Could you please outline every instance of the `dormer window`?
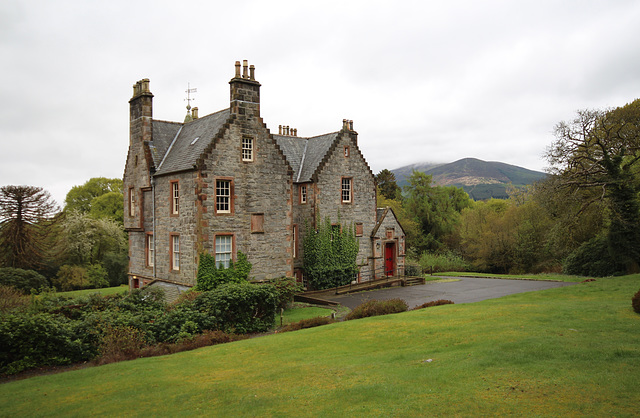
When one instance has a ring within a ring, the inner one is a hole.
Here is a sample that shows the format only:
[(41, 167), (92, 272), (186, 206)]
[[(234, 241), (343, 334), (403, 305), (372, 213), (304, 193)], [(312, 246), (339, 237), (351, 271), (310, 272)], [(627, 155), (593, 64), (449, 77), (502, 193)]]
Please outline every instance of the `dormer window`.
[(242, 161), (249, 162), (253, 161), (253, 140), (254, 139), (246, 137), (242, 139)]

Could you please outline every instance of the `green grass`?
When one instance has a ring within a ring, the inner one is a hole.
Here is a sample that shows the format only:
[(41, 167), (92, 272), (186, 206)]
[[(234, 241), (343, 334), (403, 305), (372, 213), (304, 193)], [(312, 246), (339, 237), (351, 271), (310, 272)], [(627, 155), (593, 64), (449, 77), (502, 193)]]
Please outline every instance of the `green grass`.
[(439, 273), (434, 273), (432, 277), (436, 278), (438, 276), (465, 277), (495, 278), (502, 279), (516, 279), (539, 280), (571, 282), (581, 282), (589, 278), (588, 277), (568, 275), (548, 273), (538, 274), (526, 274), (518, 275), (498, 274), (467, 272), (437, 272)]
[[(297, 303), (290, 309), (285, 309), (283, 313), (283, 318), (282, 325), (285, 325), (305, 319), (308, 319), (316, 317), (328, 317), (335, 311), (331, 309), (312, 306), (305, 306)], [(280, 324), (280, 319), (277, 315), (276, 321), (279, 326)]]
[(86, 289), (73, 291), (61, 292), (57, 292), (57, 295), (70, 297), (75, 298), (77, 297), (95, 293), (99, 293), (103, 295), (109, 295), (121, 293), (128, 291), (129, 289), (128, 285), (122, 285), (114, 287), (95, 289)]
[(640, 399), (640, 345), (638, 339), (640, 316), (631, 309), (631, 296), (640, 289), (640, 275), (603, 279), (561, 288), (519, 294), (470, 304), (447, 305), (393, 315), (356, 320), (288, 333), (277, 334), (161, 357), (149, 358), (0, 384), (0, 403), (4, 416), (82, 416), (86, 415), (169, 416), (215, 415), (222, 416), (473, 416), (515, 415), (540, 416), (637, 416)]

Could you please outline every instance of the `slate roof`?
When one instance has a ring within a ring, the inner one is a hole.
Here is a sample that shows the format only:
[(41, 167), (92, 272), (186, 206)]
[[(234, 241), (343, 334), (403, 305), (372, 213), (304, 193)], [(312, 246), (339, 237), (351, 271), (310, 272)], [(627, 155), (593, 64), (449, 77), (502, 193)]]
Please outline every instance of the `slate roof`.
[[(229, 118), (230, 114), (229, 108), (200, 118), (187, 123), (168, 122), (156, 120), (152, 121), (153, 140), (150, 146), (156, 170), (156, 175), (161, 175), (193, 169), (195, 163), (200, 156)], [(327, 134), (309, 138), (277, 135), (273, 137), (285, 156), (294, 173), (294, 182), (298, 183), (311, 181), (313, 176), (338, 136), (338, 132)]]
[(327, 154), (331, 146), (338, 136), (338, 132), (336, 132), (309, 138), (274, 135), (272, 135), (282, 150), (293, 169), (294, 173), (294, 182), (298, 183), (311, 181), (313, 176), (323, 159)]
[(153, 120), (152, 124), (153, 140), (150, 144), (151, 153), (153, 158), (153, 166), (158, 168), (170, 145), (182, 126), (180, 123), (155, 120)]
[[(156, 164), (157, 170), (155, 175), (160, 175), (192, 169), (196, 161), (217, 134), (230, 116), (229, 108), (197, 119), (188, 123), (180, 124), (158, 121), (154, 121), (153, 130), (153, 145), (162, 157), (161, 161)], [(178, 127), (177, 129), (166, 125), (171, 124)], [(161, 153), (161, 149), (166, 149), (165, 153)], [(157, 126), (160, 131), (155, 131)], [(169, 145), (165, 147), (168, 141)]]

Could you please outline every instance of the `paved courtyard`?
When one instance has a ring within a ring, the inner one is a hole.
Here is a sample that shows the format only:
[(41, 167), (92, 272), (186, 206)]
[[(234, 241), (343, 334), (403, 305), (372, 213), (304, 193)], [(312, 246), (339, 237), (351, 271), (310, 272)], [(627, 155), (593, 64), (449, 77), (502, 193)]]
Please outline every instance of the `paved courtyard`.
[(452, 300), (455, 304), (475, 302), (513, 294), (573, 285), (574, 283), (543, 281), (476, 278), (469, 278), (459, 277), (457, 281), (445, 282), (428, 282), (424, 285), (405, 287), (395, 287), (372, 291), (368, 291), (345, 295), (335, 295), (328, 293), (323, 294), (322, 298), (338, 302), (352, 309), (364, 302), (371, 299), (384, 300), (398, 298), (405, 300), (411, 309), (426, 302), (442, 299)]

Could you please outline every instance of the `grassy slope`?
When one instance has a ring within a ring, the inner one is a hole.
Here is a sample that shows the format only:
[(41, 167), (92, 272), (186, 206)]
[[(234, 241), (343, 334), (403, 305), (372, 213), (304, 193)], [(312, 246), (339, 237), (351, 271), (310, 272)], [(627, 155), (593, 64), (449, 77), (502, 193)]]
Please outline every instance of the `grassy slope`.
[(129, 290), (128, 285), (121, 285), (119, 286), (106, 288), (92, 289), (86, 289), (73, 291), (61, 292), (57, 292), (57, 295), (63, 296), (67, 296), (75, 298), (76, 297), (88, 295), (88, 294), (99, 293), (103, 295), (109, 295), (114, 294), (123, 293)]
[(0, 385), (0, 403), (3, 415), (84, 415), (88, 414), (129, 415), (202, 415), (333, 416), (356, 415), (379, 416), (535, 414), (552, 415), (631, 416), (637, 414), (640, 397), (640, 347), (638, 343), (640, 316), (631, 310), (630, 298), (640, 287), (640, 274), (538, 292), (532, 292), (471, 304), (449, 305), (395, 315), (351, 321), (295, 332), (269, 336), (162, 357), (145, 359), (18, 381)]

